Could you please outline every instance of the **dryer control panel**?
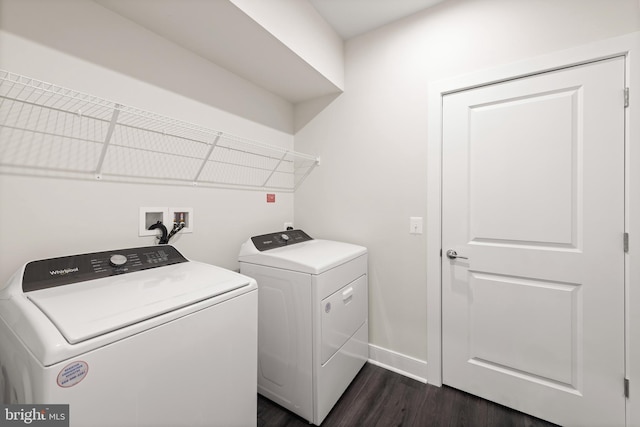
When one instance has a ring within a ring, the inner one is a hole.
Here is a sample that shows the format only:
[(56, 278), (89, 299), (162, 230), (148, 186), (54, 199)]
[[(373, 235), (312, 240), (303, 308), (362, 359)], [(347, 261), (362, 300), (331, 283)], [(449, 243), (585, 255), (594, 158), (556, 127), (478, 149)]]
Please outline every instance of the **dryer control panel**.
[(25, 267), (22, 285), (23, 292), (27, 292), (123, 274), (185, 262), (189, 262), (172, 245), (156, 246), (124, 249), (68, 256), (35, 261), (28, 263)]
[(291, 245), (311, 240), (314, 240), (302, 230), (288, 230), (286, 231), (276, 232), (252, 237), (251, 239), (254, 245), (259, 251), (263, 251)]

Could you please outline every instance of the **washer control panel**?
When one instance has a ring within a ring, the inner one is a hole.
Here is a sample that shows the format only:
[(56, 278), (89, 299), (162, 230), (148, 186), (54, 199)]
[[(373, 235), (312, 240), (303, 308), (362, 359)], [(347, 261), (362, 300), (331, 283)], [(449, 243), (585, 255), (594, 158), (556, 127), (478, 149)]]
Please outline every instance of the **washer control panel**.
[(253, 237), (251, 239), (254, 245), (259, 251), (263, 251), (277, 248), (291, 245), (311, 240), (314, 240), (302, 230), (288, 230), (286, 231), (276, 232)]
[(171, 245), (124, 249), (68, 256), (30, 262), (26, 265), (22, 282), (23, 292), (27, 292), (123, 274), (180, 263), (188, 261)]

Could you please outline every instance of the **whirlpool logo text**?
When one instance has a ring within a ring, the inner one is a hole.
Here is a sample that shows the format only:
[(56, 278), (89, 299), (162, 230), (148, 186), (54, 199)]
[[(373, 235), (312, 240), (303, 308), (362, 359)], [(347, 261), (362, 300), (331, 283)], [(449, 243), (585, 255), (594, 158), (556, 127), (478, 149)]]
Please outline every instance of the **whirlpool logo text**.
[(76, 267), (74, 268), (68, 268), (61, 270), (50, 270), (50, 274), (51, 276), (60, 275), (65, 275), (71, 273), (78, 272), (80, 268)]

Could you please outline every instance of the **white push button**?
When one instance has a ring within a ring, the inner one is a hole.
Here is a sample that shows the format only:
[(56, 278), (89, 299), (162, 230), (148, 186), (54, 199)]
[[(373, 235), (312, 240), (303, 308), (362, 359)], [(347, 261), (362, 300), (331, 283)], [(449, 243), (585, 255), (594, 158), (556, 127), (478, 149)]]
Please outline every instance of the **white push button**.
[(117, 254), (110, 257), (110, 264), (115, 267), (118, 267), (124, 265), (127, 261), (127, 260), (126, 256), (119, 254)]

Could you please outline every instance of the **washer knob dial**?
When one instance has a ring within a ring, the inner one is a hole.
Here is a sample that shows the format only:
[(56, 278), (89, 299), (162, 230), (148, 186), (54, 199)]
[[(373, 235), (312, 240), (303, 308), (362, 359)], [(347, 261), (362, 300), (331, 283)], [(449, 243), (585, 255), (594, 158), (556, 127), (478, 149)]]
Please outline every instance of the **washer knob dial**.
[(282, 234), (281, 237), (286, 243), (290, 238), (287, 234)]
[(127, 260), (126, 256), (119, 254), (115, 254), (117, 255), (112, 255), (110, 258), (110, 264), (114, 267), (118, 267), (122, 266), (126, 264)]

